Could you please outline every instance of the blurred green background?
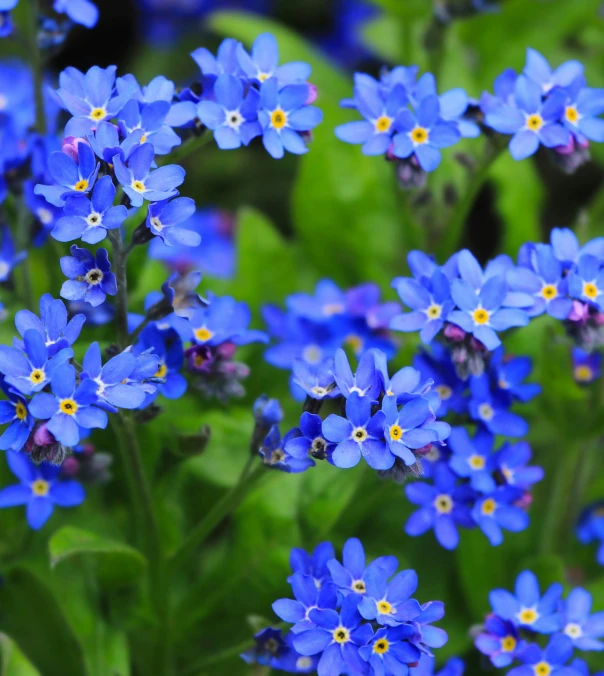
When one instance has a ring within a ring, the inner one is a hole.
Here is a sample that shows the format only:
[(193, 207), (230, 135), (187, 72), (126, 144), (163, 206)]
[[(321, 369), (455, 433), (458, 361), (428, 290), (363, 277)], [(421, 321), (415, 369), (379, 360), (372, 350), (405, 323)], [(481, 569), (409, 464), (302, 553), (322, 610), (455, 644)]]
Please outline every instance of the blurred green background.
[[(179, 577), (174, 599), (174, 644), (181, 675), (265, 674), (267, 670), (246, 667), (235, 655), (256, 629), (274, 620), (270, 603), (287, 594), (288, 554), (293, 545), (309, 549), (329, 538), (339, 551), (347, 537), (359, 536), (371, 557), (395, 553), (402, 567), (416, 568), (420, 578), (419, 601), (444, 600), (449, 643), (438, 653), (440, 660), (455, 654), (467, 658), (469, 675), (482, 672), (468, 630), (488, 612), (488, 590), (511, 585), (518, 571), (531, 566), (544, 585), (556, 580), (584, 584), (594, 593), (595, 610), (604, 610), (604, 572), (596, 564), (593, 548), (578, 546), (571, 527), (582, 505), (604, 496), (600, 462), (574, 494), (571, 490), (566, 458), (602, 431), (604, 403), (598, 391), (581, 390), (572, 380), (568, 343), (558, 323), (543, 317), (508, 338), (507, 351), (534, 356), (534, 380), (543, 384), (543, 395), (519, 411), (530, 420), (534, 461), (546, 468), (546, 479), (536, 488), (530, 528), (522, 534), (507, 533), (502, 547), (492, 548), (480, 532), (463, 532), (460, 548), (451, 554), (438, 546), (431, 534), (412, 540), (402, 530), (411, 509), (400, 486), (379, 479), (366, 466), (344, 471), (325, 464), (297, 477), (275, 473), (208, 540), (186, 576)], [(142, 84), (159, 73), (184, 84), (198, 73), (188, 53), (200, 45), (214, 49), (223, 37), (234, 37), (249, 45), (260, 32), (273, 31), (279, 42), (282, 61), (301, 60), (311, 62), (324, 116), (307, 156), (274, 161), (259, 147), (224, 153), (211, 144), (183, 162), (188, 174), (181, 194), (237, 213), (237, 273), (232, 280), (203, 279), (203, 289), (249, 302), (256, 327), (261, 327), (260, 308), (267, 302), (281, 303), (292, 291), (311, 291), (318, 280), (326, 276), (345, 286), (372, 280), (381, 285), (385, 299), (394, 300), (391, 278), (406, 273), (406, 251), (419, 244), (445, 258), (454, 251), (442, 236), (472, 177), (455, 155), (480, 156), (483, 139), (469, 140), (444, 153), (444, 161), (421, 191), (401, 197), (391, 165), (336, 140), (333, 127), (355, 116), (339, 107), (339, 100), (352, 94), (352, 70), (330, 59), (314, 42), (337, 3), (276, 1), (269, 17), (222, 10), (212, 14), (173, 44), (155, 43), (140, 29), (141, 15), (134, 5), (100, 0), (101, 24), (94, 32), (75, 31), (51, 68), (119, 64), (119, 73), (133, 72)], [(91, 490), (83, 507), (56, 513), (41, 533), (28, 532), (22, 510), (3, 510), (0, 516), (0, 629), (15, 639), (2, 638), (1, 675), (121, 676), (154, 673), (144, 658), (131, 673), (131, 647), (144, 654), (149, 612), (133, 586), (145, 566), (132, 549), (121, 466), (116, 456), (111, 484)], [(444, 29), (442, 49), (427, 49), (426, 36), (433, 23), (433, 6), (428, 0), (374, 0), (378, 12), (358, 30), (367, 51), (357, 66), (376, 75), (380, 64), (414, 64), (437, 71), (439, 91), (462, 86), (476, 99), (506, 67), (522, 70), (527, 46), (538, 49), (554, 66), (572, 57), (583, 61), (589, 86), (604, 87), (604, 21), (599, 0), (507, 0), (498, 10), (453, 22)], [(295, 423), (300, 409), (288, 396), (288, 374), (263, 363), (261, 348), (250, 347), (241, 352), (252, 370), (245, 399), (226, 408), (190, 394), (181, 400), (163, 403), (165, 415), (140, 428), (148, 470), (153, 473), (162, 531), (169, 547), (175, 547), (189, 529), (235, 481), (246, 459), (252, 424), (250, 405), (261, 392), (281, 399), (287, 412), (285, 427)], [(484, 261), (499, 252), (514, 256), (522, 242), (546, 240), (551, 226), (572, 226), (582, 240), (604, 234), (603, 149), (592, 146), (593, 161), (571, 176), (560, 173), (542, 156), (516, 164), (507, 153), (494, 164), (457, 239)], [(125, 544), (108, 552), (91, 544), (91, 555), (70, 557), (50, 568), (49, 538), (67, 524)], [(147, 259), (142, 248), (130, 258), (129, 280), (134, 310), (140, 310), (146, 293), (159, 287), (167, 274), (161, 263)], [(62, 277), (56, 259), (67, 248), (53, 242), (33, 254), (36, 292), (58, 294)], [(195, 433), (203, 423), (212, 426), (212, 440), (202, 456), (168, 464), (163, 450), (177, 447), (179, 434)], [(418, 342), (412, 335), (402, 337), (395, 367), (409, 363)], [(78, 344), (112, 339), (107, 329), (86, 329)], [(92, 436), (99, 450), (114, 451), (115, 441), (109, 431)], [(410, 203), (417, 229), (410, 231), (400, 199)], [(11, 342), (13, 324), (7, 320), (0, 329), (2, 343)], [(1, 466), (0, 485), (10, 483), (8, 471)], [(596, 657), (593, 666), (604, 667), (604, 659)]]

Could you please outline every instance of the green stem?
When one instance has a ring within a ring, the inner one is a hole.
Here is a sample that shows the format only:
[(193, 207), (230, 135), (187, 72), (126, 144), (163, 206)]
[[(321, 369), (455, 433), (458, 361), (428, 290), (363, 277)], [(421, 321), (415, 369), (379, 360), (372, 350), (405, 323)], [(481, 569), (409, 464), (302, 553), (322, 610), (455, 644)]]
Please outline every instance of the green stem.
[(222, 521), (238, 507), (254, 485), (266, 472), (264, 465), (259, 465), (254, 471), (250, 472), (250, 468), (255, 458), (252, 457), (244, 468), (238, 481), (193, 528), (184, 542), (171, 558), (171, 566), (176, 569), (186, 561)]
[(128, 336), (127, 341), (128, 345), (133, 345), (136, 341), (142, 331), (147, 327), (151, 320), (147, 315), (143, 320), (132, 333)]
[(118, 343), (121, 348), (125, 348), (128, 344), (128, 306), (126, 265), (127, 257), (124, 250), (122, 236), (120, 228), (108, 231), (108, 238), (112, 244), (113, 256), (113, 267), (117, 283), (116, 310), (116, 318)]
[(172, 152), (162, 161), (158, 159), (158, 164), (161, 166), (168, 164), (178, 164), (202, 147), (206, 145), (212, 140), (213, 136), (211, 130), (206, 129), (198, 136), (193, 137), (185, 141)]
[(463, 195), (456, 205), (447, 224), (438, 247), (438, 253), (441, 258), (447, 257), (457, 250), (463, 236), (465, 223), (478, 194), (488, 177), (491, 167), (504, 150), (506, 145), (494, 143), (491, 139), (487, 139), (483, 157), (473, 174), (466, 187)]

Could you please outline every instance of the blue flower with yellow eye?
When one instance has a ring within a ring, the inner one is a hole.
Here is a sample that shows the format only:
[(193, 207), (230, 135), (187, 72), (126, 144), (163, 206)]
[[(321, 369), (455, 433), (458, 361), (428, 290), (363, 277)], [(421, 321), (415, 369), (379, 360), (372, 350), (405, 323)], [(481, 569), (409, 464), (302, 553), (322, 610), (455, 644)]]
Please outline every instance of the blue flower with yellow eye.
[(394, 135), (392, 153), (398, 158), (407, 158), (414, 155), (422, 169), (427, 172), (435, 170), (441, 162), (441, 154), (440, 150), (454, 145), (462, 138), (455, 122), (445, 122), (440, 115), (440, 104), (437, 96), (428, 96), (420, 101), (415, 115), (409, 110), (403, 110), (399, 115), (396, 122), (397, 133)]
[(140, 137), (140, 143), (150, 143), (154, 148), (156, 155), (167, 155), (182, 142), (180, 138), (171, 127), (166, 124), (166, 120), (170, 112), (171, 104), (166, 101), (157, 101), (141, 106), (138, 101), (130, 99), (119, 113), (119, 127), (123, 136), (127, 137), (134, 132), (143, 133)]
[(583, 254), (579, 259), (577, 267), (571, 273), (569, 277), (569, 296), (586, 302), (600, 311), (604, 311), (604, 269), (601, 259), (589, 254)]
[(583, 74), (584, 68), (580, 62), (574, 60), (565, 62), (553, 71), (546, 59), (538, 52), (531, 48), (527, 48), (526, 57), (526, 63), (523, 71), (524, 75), (534, 83), (540, 87), (541, 92), (545, 95), (558, 88), (567, 88), (575, 79)]
[(77, 147), (77, 162), (67, 153), (61, 151), (53, 152), (48, 158), (48, 170), (57, 185), (47, 185), (37, 184), (34, 190), (35, 194), (42, 195), (50, 204), (60, 207), (64, 206), (66, 198), (71, 195), (88, 194), (93, 188), (99, 169), (99, 165), (96, 161), (94, 152), (86, 142), (80, 142)]
[(195, 247), (200, 245), (202, 239), (200, 234), (190, 229), (177, 226), (190, 218), (196, 211), (195, 203), (192, 199), (185, 197), (178, 197), (169, 201), (162, 201), (151, 204), (148, 209), (146, 223), (149, 230), (167, 246), (184, 246)]
[(286, 449), (287, 444), (293, 439), (300, 435), (299, 429), (295, 428), (290, 430), (282, 439), (278, 425), (273, 425), (270, 430), (261, 447), (259, 452), (264, 461), (265, 465), (278, 470), (289, 473), (300, 473), (305, 471), (316, 464), (309, 456), (302, 459), (292, 456)]
[(143, 205), (144, 200), (155, 202), (173, 197), (177, 194), (176, 188), (183, 183), (185, 176), (185, 170), (177, 165), (167, 165), (151, 171), (155, 152), (153, 146), (145, 143), (137, 148), (128, 159), (127, 166), (117, 154), (114, 159), (114, 166), (116, 177), (130, 199), (132, 206), (139, 207)]
[(322, 421), (320, 416), (308, 412), (304, 412), (301, 417), (299, 427), (301, 436), (290, 439), (286, 445), (285, 449), (291, 456), (302, 460), (310, 456), (316, 459), (329, 459), (336, 445), (328, 441), (324, 438), (322, 430)]
[(261, 85), (258, 118), (263, 130), (263, 144), (268, 153), (275, 159), (281, 159), (284, 155), (285, 150), (291, 153), (300, 155), (308, 152), (304, 137), (322, 121), (323, 115), (321, 110), (308, 104), (312, 92), (307, 84), (291, 84), (279, 89), (278, 79), (274, 77), (267, 80)]
[(356, 392), (352, 392), (346, 401), (346, 419), (333, 413), (324, 420), (322, 428), (324, 437), (328, 440), (337, 444), (332, 454), (332, 463), (338, 467), (347, 468), (357, 466), (362, 456), (372, 468), (380, 470), (390, 469), (394, 463), (395, 457), (388, 448), (384, 439), (384, 432), (385, 414), (381, 410), (372, 415), (372, 403), (370, 398), (366, 396), (361, 396)]
[[(421, 605), (410, 596), (417, 590), (418, 580), (416, 572), (412, 570), (401, 571), (388, 582), (389, 575), (382, 569), (375, 567), (366, 577), (366, 591), (358, 607), (359, 612), (366, 620), (374, 620), (379, 624), (389, 626), (395, 626), (402, 622), (411, 622), (421, 614)], [(408, 661), (415, 662), (419, 657), (419, 650), (410, 650), (416, 657)]]
[(14, 242), (10, 229), (6, 226), (1, 227), (0, 267), (0, 283), (6, 281), (10, 276), (14, 267), (23, 261), (27, 256), (26, 250), (17, 254)]
[(305, 62), (292, 62), (279, 66), (279, 57), (277, 40), (271, 33), (263, 33), (258, 36), (252, 46), (251, 56), (240, 43), (235, 46), (236, 57), (240, 68), (251, 81), (261, 84), (273, 77), (281, 88), (287, 85), (306, 83), (311, 73), (311, 67)]
[(541, 144), (548, 148), (567, 145), (571, 137), (569, 131), (559, 121), (564, 113), (565, 101), (565, 94), (559, 90), (553, 91), (543, 103), (542, 98), (541, 87), (523, 74), (517, 78), (514, 87), (514, 102), (501, 103), (485, 110), (485, 124), (500, 133), (513, 135), (509, 145), (510, 153), (515, 160), (521, 160), (533, 155)]
[(66, 364), (54, 374), (51, 383), (52, 393), (39, 393), (32, 400), (30, 404), (30, 411), (35, 418), (42, 420), (48, 420), (47, 425), (48, 429), (60, 443), (70, 447), (78, 443), (82, 429), (105, 428), (107, 424), (107, 413), (94, 405), (97, 401), (97, 384), (90, 379), (86, 379), (76, 386), (76, 375), (74, 366)]
[(17, 389), (21, 393), (27, 395), (41, 391), (52, 379), (56, 371), (64, 366), (73, 356), (73, 350), (67, 347), (51, 355), (42, 335), (34, 329), (29, 329), (24, 332), (23, 350), (8, 346), (0, 346), (0, 371), (5, 377), (6, 383)]
[(25, 505), (28, 525), (34, 530), (40, 529), (50, 517), (55, 506), (64, 507), (74, 507), (82, 504), (85, 498), (85, 492), (83, 488), (77, 481), (60, 478), (61, 467), (46, 463), (35, 465), (26, 454), (8, 450), (6, 454), (8, 465), (13, 474), (19, 479), (20, 483), (0, 490), (0, 508), (4, 508)]
[(492, 492), (481, 496), (477, 500), (472, 511), (472, 516), (478, 526), (488, 539), (491, 545), (496, 546), (503, 542), (502, 528), (513, 532), (519, 532), (526, 529), (529, 524), (529, 518), (526, 512), (515, 504), (522, 496), (522, 491), (514, 487), (507, 486), (498, 488)]
[(503, 620), (495, 615), (488, 615), (485, 621), (483, 632), (478, 635), (475, 640), (475, 645), (481, 653), (489, 657), (492, 664), (496, 667), (501, 668), (509, 666), (513, 661), (527, 645), (525, 641), (520, 639), (516, 626), (510, 622)]
[(577, 347), (572, 347), (573, 376), (576, 382), (580, 384), (589, 384), (601, 376), (601, 371), (602, 355), (598, 352), (589, 353)]
[(412, 537), (418, 536), (433, 528), (437, 540), (445, 549), (455, 549), (459, 543), (458, 525), (469, 528), (474, 525), (467, 503), (474, 498), (474, 491), (467, 486), (457, 486), (457, 476), (444, 464), (438, 463), (435, 467), (433, 472), (434, 486), (422, 481), (413, 482), (405, 487), (405, 493), (410, 502), (421, 507), (409, 517), (405, 527), (405, 532)]
[(410, 644), (409, 640), (416, 631), (411, 624), (405, 624), (397, 627), (380, 627), (366, 646), (362, 646), (359, 650), (359, 654), (368, 664), (370, 669), (369, 676), (381, 676), (408, 673), (408, 664), (416, 663), (420, 656), (419, 650)]
[(423, 350), (413, 358), (413, 367), (421, 374), (421, 379), (432, 381), (432, 390), (439, 394), (440, 404), (438, 411), (440, 417), (445, 417), (449, 411), (460, 414), (467, 410), (467, 401), (464, 395), (467, 386), (466, 382), (459, 378), (449, 350), (437, 342), (433, 342), (430, 347), (430, 351)]
[(353, 374), (346, 354), (343, 349), (338, 349), (335, 354), (334, 363), (334, 378), (342, 396), (348, 399), (351, 395), (355, 394), (359, 397), (365, 397), (371, 400), (377, 400), (381, 390), (381, 381), (380, 374), (376, 367), (374, 353), (369, 351), (364, 354), (359, 361), (356, 372)]
[(117, 295), (117, 284), (115, 274), (111, 272), (111, 266), (106, 249), (100, 248), (94, 254), (73, 244), (70, 250), (72, 255), (60, 258), (61, 271), (68, 277), (68, 281), (64, 282), (61, 289), (61, 296), (71, 301), (82, 300), (95, 307), (103, 303), (108, 295)]
[(560, 629), (561, 622), (558, 612), (559, 601), (563, 590), (562, 585), (557, 583), (550, 586), (543, 596), (541, 596), (538, 580), (533, 572), (526, 570), (519, 574), (516, 580), (514, 595), (505, 589), (497, 589), (490, 592), (489, 599), (494, 613), (502, 619), (512, 622), (516, 627), (527, 628), (538, 633), (550, 634)]
[(54, 0), (53, 9), (59, 14), (66, 14), (74, 23), (82, 25), (88, 28), (93, 28), (97, 24), (99, 13), (95, 4), (89, 0)]
[(173, 331), (166, 335), (152, 325), (145, 328), (141, 334), (140, 340), (144, 349), (152, 348), (154, 353), (159, 359), (159, 366), (153, 377), (164, 382), (157, 382), (157, 391), (169, 399), (176, 399), (181, 397), (187, 389), (187, 381), (181, 373), (184, 361), (184, 351), (181, 339)]
[(67, 196), (62, 217), (57, 220), (51, 234), (54, 239), (61, 242), (66, 242), (81, 238), (83, 242), (90, 244), (96, 244), (105, 238), (108, 230), (113, 230), (120, 227), (128, 215), (126, 207), (122, 205), (113, 206), (116, 193), (115, 187), (109, 176), (104, 176), (96, 183), (90, 200), (84, 196)]
[(604, 258), (604, 237), (598, 237), (591, 240), (581, 247), (578, 239), (574, 232), (568, 228), (553, 228), (551, 234), (551, 245), (554, 255), (563, 265), (565, 271), (577, 263), (584, 254), (588, 254), (600, 258)]
[(470, 380), (470, 387), (471, 397), (468, 405), (471, 418), (482, 424), (493, 434), (499, 434), (512, 437), (524, 437), (528, 431), (528, 424), (524, 419), (508, 410), (510, 402), (506, 402), (496, 393), (492, 392), (488, 375), (484, 374), (480, 376), (472, 376)]
[(34, 421), (28, 409), (28, 403), (26, 399), (14, 390), (6, 387), (3, 383), (2, 388), (4, 392), (8, 397), (8, 401), (0, 401), (0, 425), (8, 425), (0, 437), (0, 449), (4, 450), (21, 451), (33, 427)]
[[(316, 546), (315, 550), (309, 555), (305, 550), (298, 548), (292, 548), (290, 555), (290, 564), (293, 574), (299, 573), (313, 578), (316, 587), (320, 588), (326, 581), (330, 579), (330, 571), (328, 567), (328, 562), (335, 558), (335, 551), (333, 545), (328, 542), (323, 542)], [(290, 576), (287, 581), (290, 582), (292, 576)]]
[(451, 297), (450, 282), (446, 275), (439, 270), (435, 270), (431, 278), (423, 278), (422, 283), (410, 278), (400, 278), (393, 283), (399, 296), (405, 305), (411, 308), (412, 312), (397, 315), (392, 318), (389, 325), (391, 329), (405, 332), (420, 331), (420, 338), (425, 344), (430, 343), (442, 328), (447, 317), (455, 306)]
[(218, 77), (213, 88), (215, 101), (204, 100), (199, 103), (197, 109), (197, 114), (202, 123), (214, 132), (214, 138), (219, 148), (224, 149), (232, 149), (239, 148), (242, 144), (247, 146), (253, 138), (262, 134), (262, 128), (258, 120), (258, 111), (259, 95), (257, 90), (250, 88), (246, 92), (241, 80), (231, 75), (223, 74)]
[(508, 676), (533, 676), (537, 674), (548, 674), (548, 676), (576, 676), (576, 672), (569, 666), (565, 666), (573, 654), (573, 644), (567, 636), (556, 635), (551, 637), (545, 649), (535, 644), (530, 644), (518, 656), (519, 660), (525, 664), (515, 668), (508, 672)]
[(513, 444), (506, 443), (497, 451), (495, 459), (497, 469), (505, 479), (507, 485), (514, 486), (526, 490), (530, 488), (533, 484), (542, 480), (544, 475), (542, 467), (528, 465), (532, 455), (531, 448), (527, 442), (521, 441)]
[(338, 600), (337, 587), (332, 583), (328, 582), (317, 588), (313, 578), (296, 572), (289, 580), (296, 600), (288, 599), (279, 599), (272, 604), (272, 608), (277, 616), (284, 621), (293, 624), (291, 631), (295, 634), (314, 629), (316, 625), (309, 619), (309, 612), (313, 609), (336, 609)]
[(471, 439), (466, 429), (462, 427), (454, 427), (451, 432), (448, 443), (453, 452), (449, 460), (449, 466), (460, 478), (468, 478), (472, 487), (480, 493), (490, 493), (495, 490), (496, 486), (492, 473), (496, 465), (496, 459), (493, 454), (494, 436), (486, 430), (481, 428), (477, 430), (476, 435)]
[(580, 75), (573, 80), (565, 89), (566, 97), (564, 112), (562, 122), (579, 144), (584, 145), (591, 141), (604, 142), (604, 120), (598, 117), (604, 112), (604, 98), (602, 89), (594, 89), (588, 88), (584, 77)]
[(255, 646), (239, 656), (248, 664), (271, 665), (274, 659), (278, 658), (288, 652), (288, 647), (283, 639), (282, 630), (268, 627), (255, 634), (254, 638)]

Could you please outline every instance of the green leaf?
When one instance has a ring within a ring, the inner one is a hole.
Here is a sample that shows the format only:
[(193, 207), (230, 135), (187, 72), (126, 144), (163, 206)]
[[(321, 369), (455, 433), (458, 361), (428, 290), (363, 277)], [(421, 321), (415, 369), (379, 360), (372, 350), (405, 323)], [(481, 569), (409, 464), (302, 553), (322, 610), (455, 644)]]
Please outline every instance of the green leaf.
[(146, 565), (146, 560), (139, 551), (125, 544), (105, 538), (82, 529), (67, 526), (62, 528), (53, 535), (49, 542), (49, 549), (52, 567), (67, 559), (79, 555), (92, 555), (98, 563), (97, 573), (100, 581), (111, 586), (117, 586), (134, 582), (139, 579)]
[(40, 676), (40, 673), (24, 655), (17, 645), (7, 634), (0, 633), (0, 650), (1, 654), (0, 669), (0, 676)]
[(0, 591), (0, 606), (2, 613), (0, 628), (8, 633), (19, 645), (35, 666), (43, 674), (56, 674), (59, 660), (61, 676), (88, 676), (89, 672), (82, 647), (72, 627), (67, 621), (64, 612), (57, 599), (42, 580), (25, 568), (14, 568), (6, 576)]

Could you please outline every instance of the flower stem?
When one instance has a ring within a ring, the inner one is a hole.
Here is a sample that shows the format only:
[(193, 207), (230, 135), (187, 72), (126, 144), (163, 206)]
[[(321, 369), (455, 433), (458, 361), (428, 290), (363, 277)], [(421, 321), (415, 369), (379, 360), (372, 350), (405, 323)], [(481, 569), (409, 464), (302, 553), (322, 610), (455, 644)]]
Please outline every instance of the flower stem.
[(119, 346), (123, 349), (128, 345), (128, 311), (126, 263), (127, 259), (123, 246), (122, 231), (118, 228), (117, 229), (108, 231), (108, 238), (112, 244), (113, 256), (114, 257), (113, 266), (115, 272), (117, 284), (116, 309), (117, 337)]

